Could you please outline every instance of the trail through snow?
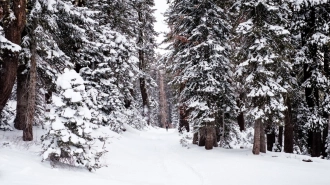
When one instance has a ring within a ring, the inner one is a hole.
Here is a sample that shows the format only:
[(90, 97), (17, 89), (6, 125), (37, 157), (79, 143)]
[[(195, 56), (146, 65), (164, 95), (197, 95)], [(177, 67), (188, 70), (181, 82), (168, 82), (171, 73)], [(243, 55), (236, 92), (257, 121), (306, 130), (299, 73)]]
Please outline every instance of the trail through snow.
[(109, 166), (90, 173), (85, 169), (81, 169), (59, 166), (52, 168), (48, 162), (40, 163), (41, 157), (37, 153), (34, 147), (23, 147), (27, 145), (17, 143), (19, 147), (15, 146), (4, 147), (0, 145), (0, 185), (103, 185), (107, 184), (120, 185), (214, 185), (218, 184), (231, 185), (311, 185), (326, 185), (330, 184), (329, 174), (330, 166), (330, 162), (325, 160), (314, 158), (312, 163), (306, 163), (301, 160), (310, 157), (291, 154), (277, 153), (269, 153), (258, 156), (253, 156), (250, 149), (231, 150), (218, 148), (208, 151), (204, 150), (204, 148), (191, 145), (189, 149), (181, 147), (179, 143), (179, 136), (176, 130), (170, 129), (167, 133), (165, 129), (148, 128), (146, 131), (137, 131), (130, 128), (122, 135), (116, 135), (115, 133), (111, 143), (107, 146), (108, 152), (103, 161)]

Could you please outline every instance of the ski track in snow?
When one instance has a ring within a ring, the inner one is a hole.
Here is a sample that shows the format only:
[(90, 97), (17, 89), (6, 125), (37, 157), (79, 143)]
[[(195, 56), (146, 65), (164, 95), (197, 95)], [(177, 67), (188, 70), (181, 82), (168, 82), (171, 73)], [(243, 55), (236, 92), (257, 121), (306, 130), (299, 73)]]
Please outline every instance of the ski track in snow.
[(114, 134), (107, 146), (108, 153), (103, 158), (103, 162), (108, 166), (91, 173), (83, 168), (75, 168), (62, 165), (52, 168), (48, 162), (42, 163), (38, 151), (41, 145), (26, 147), (24, 143), (16, 140), (9, 146), (2, 146), (2, 142), (8, 138), (3, 137), (0, 141), (0, 185), (89, 185), (94, 184), (103, 185), (107, 184), (120, 185), (215, 185), (220, 183), (226, 185), (308, 185), (312, 184), (319, 185), (329, 185), (328, 174), (330, 167), (330, 161), (313, 158), (313, 163), (305, 163), (300, 160), (310, 157), (281, 153), (268, 153), (257, 156), (253, 156), (250, 149), (236, 150), (230, 150), (219, 148), (215, 148), (211, 151), (207, 151), (202, 147), (191, 145), (189, 149), (182, 147), (179, 143), (180, 137), (175, 129), (171, 129), (167, 132), (163, 129), (148, 128), (144, 131), (138, 131), (128, 127), (126, 132), (121, 135)]

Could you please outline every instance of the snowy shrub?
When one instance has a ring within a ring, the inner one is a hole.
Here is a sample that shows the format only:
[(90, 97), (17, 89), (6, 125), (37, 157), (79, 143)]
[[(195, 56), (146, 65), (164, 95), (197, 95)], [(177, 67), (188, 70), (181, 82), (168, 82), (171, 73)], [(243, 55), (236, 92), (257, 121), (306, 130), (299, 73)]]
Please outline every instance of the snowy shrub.
[(48, 116), (47, 115), (48, 120), (45, 126), (49, 126), (49, 132), (42, 136), (43, 146), (43, 160), (51, 160), (53, 163), (58, 162), (74, 166), (85, 166), (90, 170), (102, 167), (99, 160), (102, 155), (106, 152), (102, 146), (105, 138), (92, 130), (98, 127), (90, 122), (91, 113), (86, 104), (86, 95), (84, 81), (74, 70), (65, 69), (64, 74), (60, 75), (57, 80), (57, 87), (58, 93), (52, 95), (53, 104)]
[(16, 98), (15, 94), (16, 90), (16, 84), (13, 89), (13, 91), (11, 96), (3, 110), (0, 114), (0, 130), (7, 131), (12, 131), (13, 129), (13, 127), (11, 125), (15, 118), (16, 108), (16, 102), (14, 99)]
[(180, 143), (182, 147), (187, 147), (187, 149), (191, 148), (189, 147), (189, 143), (192, 143), (192, 139), (193, 139), (191, 135), (192, 134), (188, 132), (184, 129), (186, 128), (183, 128), (181, 134), (180, 132), (181, 140), (180, 138)]
[(6, 131), (10, 130), (11, 132), (13, 129), (10, 125), (9, 123), (11, 119), (12, 120), (13, 120), (15, 115), (15, 109), (12, 109), (9, 107), (7, 105), (1, 113), (0, 122), (0, 130)]
[(240, 130), (239, 126), (237, 125), (231, 124), (233, 125), (229, 126), (228, 131), (226, 131), (225, 138), (224, 146), (224, 148), (236, 149), (241, 148), (248, 148), (252, 147), (253, 139), (253, 135), (254, 129), (251, 127), (246, 128), (245, 130), (241, 131)]

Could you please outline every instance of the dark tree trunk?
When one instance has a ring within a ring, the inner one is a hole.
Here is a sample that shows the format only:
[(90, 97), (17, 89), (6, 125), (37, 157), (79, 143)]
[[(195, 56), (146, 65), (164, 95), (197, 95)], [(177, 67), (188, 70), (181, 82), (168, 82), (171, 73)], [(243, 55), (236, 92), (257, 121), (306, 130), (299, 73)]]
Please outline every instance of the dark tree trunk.
[(285, 112), (285, 117), (284, 121), (285, 125), (284, 132), (284, 152), (287, 153), (293, 153), (293, 134), (294, 136), (293, 130), (293, 126), (292, 119), (291, 102), (289, 96), (287, 96), (286, 101), (286, 106), (288, 107), (286, 111)]
[(260, 152), (262, 153), (266, 153), (266, 141), (265, 132), (263, 124), (261, 124), (260, 127)]
[(145, 80), (145, 78), (140, 78), (140, 86), (142, 98), (143, 108), (143, 117), (147, 120), (147, 124), (150, 125), (150, 109), (149, 105), (148, 96)]
[(217, 134), (217, 128), (216, 127), (212, 127), (212, 135), (213, 139), (212, 137), (213, 143), (213, 147), (218, 147)]
[(244, 115), (242, 111), (237, 117), (238, 124), (240, 128), (240, 130), (241, 132), (245, 130), (245, 124)]
[(207, 127), (206, 130), (205, 146), (206, 151), (207, 150), (209, 150), (213, 149), (214, 146), (217, 146), (216, 137), (216, 131), (214, 127)]
[(27, 73), (27, 69), (25, 65), (21, 65), (18, 67), (17, 78), (17, 100), (16, 115), (14, 127), (19, 130), (23, 130), (26, 122), (26, 114), (28, 102), (28, 93), (29, 91), (28, 86), (29, 80), (29, 76)]
[(270, 133), (267, 134), (267, 149), (268, 151), (272, 151), (274, 143), (275, 143), (275, 133), (273, 129), (272, 129)]
[(280, 150), (282, 150), (283, 142), (283, 126), (279, 126), (278, 142), (278, 143), (280, 147)]
[(255, 155), (259, 155), (260, 153), (260, 136), (261, 120), (259, 119), (257, 120), (255, 120), (254, 131), (254, 140), (252, 153)]
[[(26, 123), (23, 130), (23, 140), (26, 141), (32, 141), (33, 139), (33, 127), (35, 111), (36, 101), (36, 91), (37, 73), (36, 69), (37, 65), (36, 56), (36, 41), (35, 36), (33, 31), (31, 38), (31, 60), (30, 71), (29, 77), (28, 92), (27, 107), (26, 111), (24, 115), (26, 116)], [(33, 24), (34, 29), (33, 30), (36, 28), (35, 19), (34, 22), (34, 26)]]
[(321, 132), (313, 131), (311, 152), (311, 157), (319, 157), (321, 153)]
[[(20, 45), (21, 39), (21, 34), (24, 28), (26, 20), (26, 13), (25, 9), (26, 5), (26, 0), (12, 0), (12, 6), (8, 3), (11, 1), (1, 1), (0, 3), (3, 13), (3, 17), (2, 21), (5, 34), (5, 37), (10, 41), (16, 44)], [(6, 49), (2, 52), (4, 53), (2, 57), (3, 63), (2, 69), (0, 71), (0, 115), (9, 98), (16, 78), (18, 65), (18, 52), (14, 52)], [(13, 12), (15, 19), (10, 18), (12, 17), (11, 12)], [(12, 10), (9, 8), (12, 7)]]
[(199, 129), (198, 136), (198, 146), (205, 146), (206, 138), (206, 132), (207, 132), (205, 127), (203, 127)]
[[(307, 19), (307, 24), (305, 28), (302, 32), (302, 45), (304, 46), (308, 46), (310, 51), (310, 55), (312, 59), (314, 64), (316, 64), (318, 59), (317, 53), (318, 47), (316, 43), (311, 44), (307, 45), (307, 36), (312, 34), (315, 30), (313, 30), (315, 26), (316, 18), (316, 12), (315, 7), (312, 6), (310, 10), (310, 15)], [(315, 157), (319, 157), (321, 153), (321, 144), (320, 146), (321, 138), (321, 132), (317, 132), (316, 130), (321, 128), (317, 128), (311, 127), (312, 131), (311, 132), (308, 139), (309, 141), (311, 151), (311, 155)], [(305, 96), (308, 107), (312, 110), (315, 106), (319, 106), (319, 91), (315, 84), (311, 84), (311, 86), (306, 88), (305, 89)], [(314, 66), (308, 63), (304, 63), (304, 81), (308, 80), (312, 75), (312, 71), (316, 68)]]
[[(237, 121), (240, 128), (241, 133), (244, 129), (245, 131), (245, 126), (244, 113), (242, 112), (241, 111), (237, 117)], [(242, 100), (243, 102), (244, 93), (241, 93), (240, 96), (239, 100), (237, 102), (238, 106)]]
[(198, 144), (198, 132), (196, 132), (195, 134), (194, 132), (193, 139), (192, 143), (194, 144)]
[[(328, 124), (324, 127), (322, 136), (322, 156), (326, 158), (327, 158), (328, 154), (326, 151), (327, 147), (327, 140), (329, 132), (329, 123), (330, 119), (329, 114), (325, 113), (324, 115), (327, 120), (328, 118)], [(330, 62), (330, 50), (328, 45), (325, 45), (324, 50), (324, 70), (325, 74), (328, 79), (330, 78), (330, 72), (329, 68)]]

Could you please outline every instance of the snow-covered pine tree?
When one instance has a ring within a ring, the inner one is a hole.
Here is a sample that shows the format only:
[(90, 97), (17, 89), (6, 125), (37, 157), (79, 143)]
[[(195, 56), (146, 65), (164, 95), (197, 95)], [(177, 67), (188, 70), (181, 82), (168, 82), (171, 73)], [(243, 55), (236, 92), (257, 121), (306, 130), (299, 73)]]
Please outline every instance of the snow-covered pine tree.
[(189, 120), (193, 127), (195, 132), (199, 132), (199, 146), (205, 145), (206, 149), (212, 149), (212, 147), (217, 145), (216, 132), (216, 118), (225, 113), (235, 114), (236, 108), (236, 104), (232, 86), (232, 66), (228, 57), (231, 49), (229, 43), (229, 35), (231, 27), (229, 23), (224, 9), (222, 9), (212, 0), (199, 1), (197, 0), (183, 0), (172, 2), (169, 9), (166, 13), (167, 18), (167, 22), (171, 30), (167, 37), (167, 41), (171, 41), (169, 48), (171, 51), (167, 57), (172, 72), (177, 75), (172, 82), (175, 85), (180, 87), (180, 108), (187, 107), (188, 111)]
[(101, 13), (98, 20), (101, 26), (102, 25), (107, 25), (113, 31), (115, 31), (127, 36), (127, 37), (131, 38), (135, 38), (137, 31), (138, 25), (137, 27), (138, 22), (136, 20), (136, 11), (132, 9), (135, 2), (136, 1), (128, 0), (92, 0), (87, 2), (87, 6), (91, 9), (94, 9), (100, 11)]
[(139, 79), (140, 92), (142, 99), (142, 115), (149, 125), (151, 120), (150, 119), (151, 115), (150, 104), (150, 94), (149, 90), (151, 85), (155, 85), (155, 83), (150, 84), (153, 80), (148, 72), (148, 68), (150, 70), (151, 63), (156, 62), (155, 50), (156, 46), (155, 36), (158, 36), (154, 29), (154, 23), (156, 22), (155, 18), (153, 14), (155, 10), (151, 8), (155, 5), (153, 0), (135, 0), (132, 5), (137, 14), (137, 19), (138, 23), (137, 28), (137, 44), (138, 50), (139, 68), (142, 74)]
[(306, 0), (304, 1), (291, 1), (293, 11), (292, 32), (294, 34), (296, 51), (295, 60), (295, 66), (302, 75), (298, 76), (300, 88), (305, 100), (298, 105), (298, 119), (297, 121), (299, 132), (306, 133), (296, 138), (302, 142), (305, 141), (305, 144), (298, 143), (303, 151), (303, 148), (308, 148), (310, 154), (315, 157), (322, 155), (327, 155), (325, 151), (326, 139), (328, 132), (328, 121), (329, 109), (327, 108), (329, 104), (329, 78), (328, 71), (329, 65), (328, 61), (329, 49), (329, 24), (330, 18), (328, 13), (330, 9), (329, 2), (324, 0)]
[(98, 128), (95, 124), (90, 123), (91, 113), (86, 103), (88, 98), (85, 90), (84, 81), (79, 74), (73, 70), (65, 69), (63, 74), (59, 76), (56, 82), (57, 86), (57, 90), (52, 94), (53, 106), (48, 115), (48, 120), (46, 124), (49, 128), (48, 133), (42, 136), (41, 140), (43, 141), (43, 160), (49, 160), (54, 164), (58, 162), (74, 166), (83, 166), (91, 170), (103, 167), (99, 160), (102, 155), (106, 152), (102, 145), (105, 140), (104, 135), (100, 135), (92, 129)]
[[(125, 36), (117, 32), (111, 31), (108, 27), (103, 27), (101, 32), (97, 35), (97, 40), (99, 47), (104, 55), (102, 59), (94, 62), (89, 66), (83, 67), (80, 71), (82, 75), (87, 81), (86, 86), (91, 97), (94, 101), (89, 103), (89, 106), (94, 107), (95, 113), (94, 119), (95, 123), (103, 125), (109, 125), (115, 131), (119, 132), (123, 128), (123, 124), (129, 124), (136, 128), (142, 128), (144, 124), (142, 117), (135, 114), (140, 114), (137, 109), (137, 105), (132, 94), (135, 77), (139, 72), (137, 65), (138, 61), (134, 54), (133, 48), (131, 47), (133, 43), (127, 40)], [(135, 119), (132, 117), (137, 116)]]
[(264, 128), (268, 122), (282, 124), (284, 120), (284, 112), (286, 108), (284, 96), (290, 88), (290, 73), (291, 65), (289, 59), (291, 53), (289, 31), (286, 29), (288, 17), (287, 8), (286, 4), (279, 1), (255, 0), (243, 1), (240, 12), (245, 21), (238, 25), (236, 30), (241, 39), (240, 47), (238, 48), (237, 57), (239, 64), (237, 68), (236, 74), (240, 82), (245, 90), (247, 95), (246, 106), (248, 109), (248, 115), (253, 117), (255, 121), (255, 127), (253, 153), (258, 155), (260, 151), (266, 153)]
[[(92, 121), (101, 125), (109, 125), (114, 130), (119, 132), (123, 129), (123, 124), (129, 124), (136, 128), (140, 129), (145, 126), (145, 122), (142, 117), (138, 108), (139, 106), (138, 102), (135, 98), (134, 91), (137, 78), (141, 73), (138, 67), (137, 50), (134, 40), (134, 24), (129, 24), (135, 18), (129, 10), (128, 7), (132, 8), (128, 1), (89, 1), (86, 7), (100, 12), (88, 18), (96, 20), (93, 29), (88, 30), (87, 34), (80, 50), (80, 61), (86, 61), (85, 63), (79, 62), (79, 68), (76, 68), (87, 82), (86, 87), (92, 100), (88, 104), (92, 110)], [(122, 14), (115, 14), (113, 18), (111, 15), (116, 12), (110, 12), (117, 7), (124, 8)], [(118, 21), (112, 22), (116, 19)]]
[[(81, 11), (70, 3), (72, 2), (60, 1), (46, 1), (34, 0), (28, 2), (27, 21), (22, 42), (23, 49), (20, 56), (20, 65), (18, 69), (17, 82), (17, 112), (15, 122), (15, 127), (18, 129), (23, 129), (26, 122), (26, 112), (29, 92), (33, 92), (35, 91), (28, 90), (31, 70), (30, 69), (32, 58), (37, 62), (38, 87), (36, 90), (37, 95), (36, 114), (37, 119), (35, 121), (40, 123), (43, 118), (43, 111), (45, 111), (45, 105), (52, 93), (55, 89), (55, 81), (58, 74), (62, 72), (65, 67), (74, 67), (70, 59), (75, 57), (71, 55), (69, 58), (71, 46), (65, 47), (64, 48), (62, 39), (68, 37), (62, 37), (67, 29), (59, 26), (64, 24), (61, 18), (65, 18), (67, 16), (72, 17), (76, 16), (83, 20), (86, 24), (90, 23), (84, 14), (81, 16)], [(77, 34), (78, 31), (73, 31), (82, 38), (84, 32), (78, 29), (80, 34)], [(67, 27), (75, 27), (67, 20)], [(65, 49), (66, 54), (61, 50), (60, 46)], [(31, 48), (35, 48), (35, 52), (31, 52)], [(35, 35), (33, 40), (32, 33)], [(76, 22), (77, 25), (80, 22)]]

